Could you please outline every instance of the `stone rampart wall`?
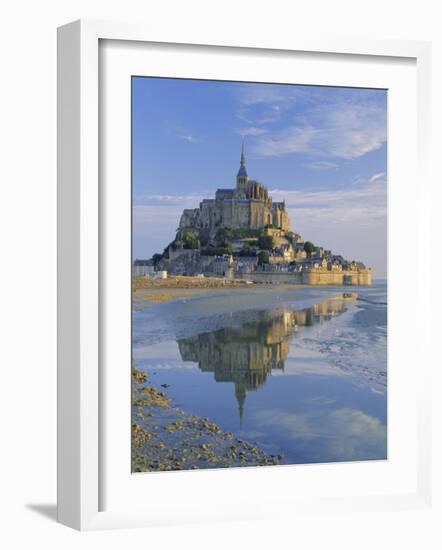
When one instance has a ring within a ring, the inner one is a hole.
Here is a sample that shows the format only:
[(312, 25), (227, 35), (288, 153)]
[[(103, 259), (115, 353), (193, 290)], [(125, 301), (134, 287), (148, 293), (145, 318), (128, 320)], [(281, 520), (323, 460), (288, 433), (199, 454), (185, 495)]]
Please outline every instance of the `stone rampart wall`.
[(372, 272), (368, 270), (356, 272), (357, 271), (346, 271), (334, 272), (326, 270), (320, 270), (316, 270), (301, 272), (267, 272), (235, 273), (235, 277), (260, 283), (300, 284), (313, 285), (330, 285), (343, 286), (347, 285), (366, 286), (371, 286), (372, 282)]

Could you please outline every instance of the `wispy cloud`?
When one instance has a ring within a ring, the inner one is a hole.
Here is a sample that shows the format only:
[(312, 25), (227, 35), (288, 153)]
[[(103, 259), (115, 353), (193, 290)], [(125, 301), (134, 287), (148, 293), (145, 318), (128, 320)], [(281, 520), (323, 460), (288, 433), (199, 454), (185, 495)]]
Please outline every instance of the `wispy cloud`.
[(370, 184), (371, 183), (374, 183), (380, 181), (385, 181), (386, 176), (385, 172), (381, 172), (374, 175), (368, 180)]
[(307, 230), (312, 224), (310, 220), (315, 219), (315, 224), (324, 234), (324, 227), (329, 227), (335, 225), (351, 226), (353, 230), (357, 227), (373, 226), (378, 223), (385, 224), (387, 214), (387, 197), (386, 174), (382, 173), (365, 179), (361, 178), (358, 185), (344, 186), (337, 189), (311, 191), (287, 189), (274, 189), (269, 192), (275, 201), (285, 200), (287, 208), (292, 218), (296, 220), (296, 226), (305, 225)]
[[(251, 148), (253, 153), (260, 157), (277, 157), (294, 154), (306, 154), (312, 157), (312, 161), (318, 161), (317, 157), (341, 159), (354, 159), (380, 148), (387, 140), (386, 108), (384, 103), (379, 101), (379, 96), (362, 90), (357, 98), (351, 97), (343, 91), (337, 96), (326, 96), (322, 89), (307, 89), (301, 86), (266, 86), (249, 84), (239, 88), (237, 92), (238, 106), (237, 117), (255, 130), (250, 135), (256, 138)], [(329, 169), (324, 166), (318, 165), (317, 169)]]
[(190, 143), (196, 143), (200, 142), (200, 139), (197, 138), (191, 134), (189, 133), (185, 133), (187, 134), (180, 134), (177, 136), (181, 139)]
[(246, 106), (257, 105), (264, 105), (272, 107), (275, 111), (279, 111), (283, 105), (291, 104), (296, 100), (297, 94), (302, 93), (300, 88), (289, 86), (279, 86), (271, 85), (267, 86), (259, 84), (247, 84), (238, 88), (238, 97), (241, 104)]
[[(153, 205), (161, 207), (169, 207), (174, 205), (178, 205), (184, 208), (198, 207), (200, 201), (205, 198), (203, 193), (191, 193), (187, 194), (146, 194), (134, 197), (134, 206), (141, 206), (145, 205), (149, 206)], [(207, 190), (207, 194), (211, 194), (211, 192)]]
[(251, 124), (253, 123), (251, 119), (248, 115), (247, 117), (248, 112), (247, 108), (239, 108), (236, 113), (235, 115), (238, 119), (247, 124)]
[(177, 228), (182, 210), (179, 206), (174, 204), (170, 205), (164, 205), (152, 204), (150, 205), (134, 205), (133, 210), (133, 218), (134, 228), (139, 232), (150, 232), (154, 231), (158, 228), (160, 228), (160, 232), (166, 227), (173, 232)]
[(239, 103), (239, 107), (236, 114), (237, 118), (252, 126), (266, 126), (271, 125), (279, 121), (288, 110), (299, 98), (304, 96), (304, 92), (300, 88), (292, 86), (259, 85), (247, 84), (236, 90), (236, 96)]
[(290, 154), (306, 153), (314, 156), (331, 157), (345, 159), (354, 159), (380, 148), (387, 140), (386, 121), (386, 113), (384, 109), (374, 103), (368, 103), (354, 104), (346, 102), (341, 102), (330, 105), (323, 105), (312, 110), (304, 118), (304, 122), (292, 124), (279, 131), (267, 134), (257, 139), (253, 147), (253, 152), (260, 157), (278, 157)]
[(358, 185), (343, 185), (337, 188), (316, 190), (308, 191), (304, 190), (292, 189), (297, 184), (291, 184), (287, 190), (277, 188), (270, 190), (270, 194), (278, 200), (285, 195), (286, 206), (294, 208), (314, 204), (319, 208), (342, 205), (342, 207), (346, 209), (357, 204), (369, 205), (378, 207), (385, 203), (385, 198), (387, 190), (386, 185), (387, 181), (386, 174), (383, 173), (365, 178), (359, 178)]
[(314, 161), (303, 164), (305, 165), (303, 166), (309, 169), (320, 171), (333, 170), (338, 168), (338, 164), (333, 162), (325, 161)]
[(264, 128), (260, 128), (252, 126), (248, 127), (242, 128), (238, 130), (238, 134), (243, 137), (252, 136), (259, 136), (266, 133), (268, 131)]

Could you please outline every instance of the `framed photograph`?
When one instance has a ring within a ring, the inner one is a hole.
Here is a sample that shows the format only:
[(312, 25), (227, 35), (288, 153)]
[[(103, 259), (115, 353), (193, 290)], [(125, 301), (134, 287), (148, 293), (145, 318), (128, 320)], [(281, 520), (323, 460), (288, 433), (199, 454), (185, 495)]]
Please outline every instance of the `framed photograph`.
[(205, 37), (172, 36), (134, 25), (80, 21), (59, 28), (58, 91), (59, 197), (58, 520), (78, 530), (271, 517), (334, 510), (375, 510), (428, 505), (431, 491), (429, 413), (430, 361), (421, 360), (428, 354), (431, 287), (431, 236), (427, 220), (431, 193), (428, 171), (430, 102), (428, 94), (430, 44), (425, 43), (337, 38), (288, 38), (268, 45), (260, 38), (227, 36), (208, 42)]

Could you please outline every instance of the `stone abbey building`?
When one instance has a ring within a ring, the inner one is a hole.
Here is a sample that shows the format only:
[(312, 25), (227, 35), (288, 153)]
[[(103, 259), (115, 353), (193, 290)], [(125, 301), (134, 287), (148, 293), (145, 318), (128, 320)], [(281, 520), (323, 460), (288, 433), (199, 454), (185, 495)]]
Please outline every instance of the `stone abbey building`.
[(200, 203), (199, 208), (184, 210), (180, 220), (179, 230), (188, 229), (200, 230), (204, 229), (215, 230), (219, 228), (228, 227), (234, 229), (246, 228), (251, 229), (260, 229), (270, 225), (285, 232), (290, 230), (290, 223), (284, 202), (273, 202), (266, 187), (258, 181), (249, 179), (245, 164), (244, 149), (242, 149), (239, 169), (236, 180), (236, 189), (217, 189), (214, 199), (205, 199)]

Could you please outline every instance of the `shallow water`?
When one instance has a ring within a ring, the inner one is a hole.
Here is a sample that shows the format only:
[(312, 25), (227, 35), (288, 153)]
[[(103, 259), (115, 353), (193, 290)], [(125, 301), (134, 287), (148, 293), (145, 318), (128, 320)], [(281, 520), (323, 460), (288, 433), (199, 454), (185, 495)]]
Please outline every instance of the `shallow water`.
[[(283, 463), (301, 463), (385, 459), (387, 452), (387, 290), (385, 282), (377, 282), (370, 288), (353, 288), (277, 287), (245, 289), (159, 305), (133, 312), (133, 358), (137, 367), (147, 371), (154, 385), (168, 384), (167, 391), (177, 405), (191, 413), (206, 417), (237, 436), (255, 443), (270, 454), (284, 454)], [(361, 300), (342, 300), (344, 293), (357, 292)]]

